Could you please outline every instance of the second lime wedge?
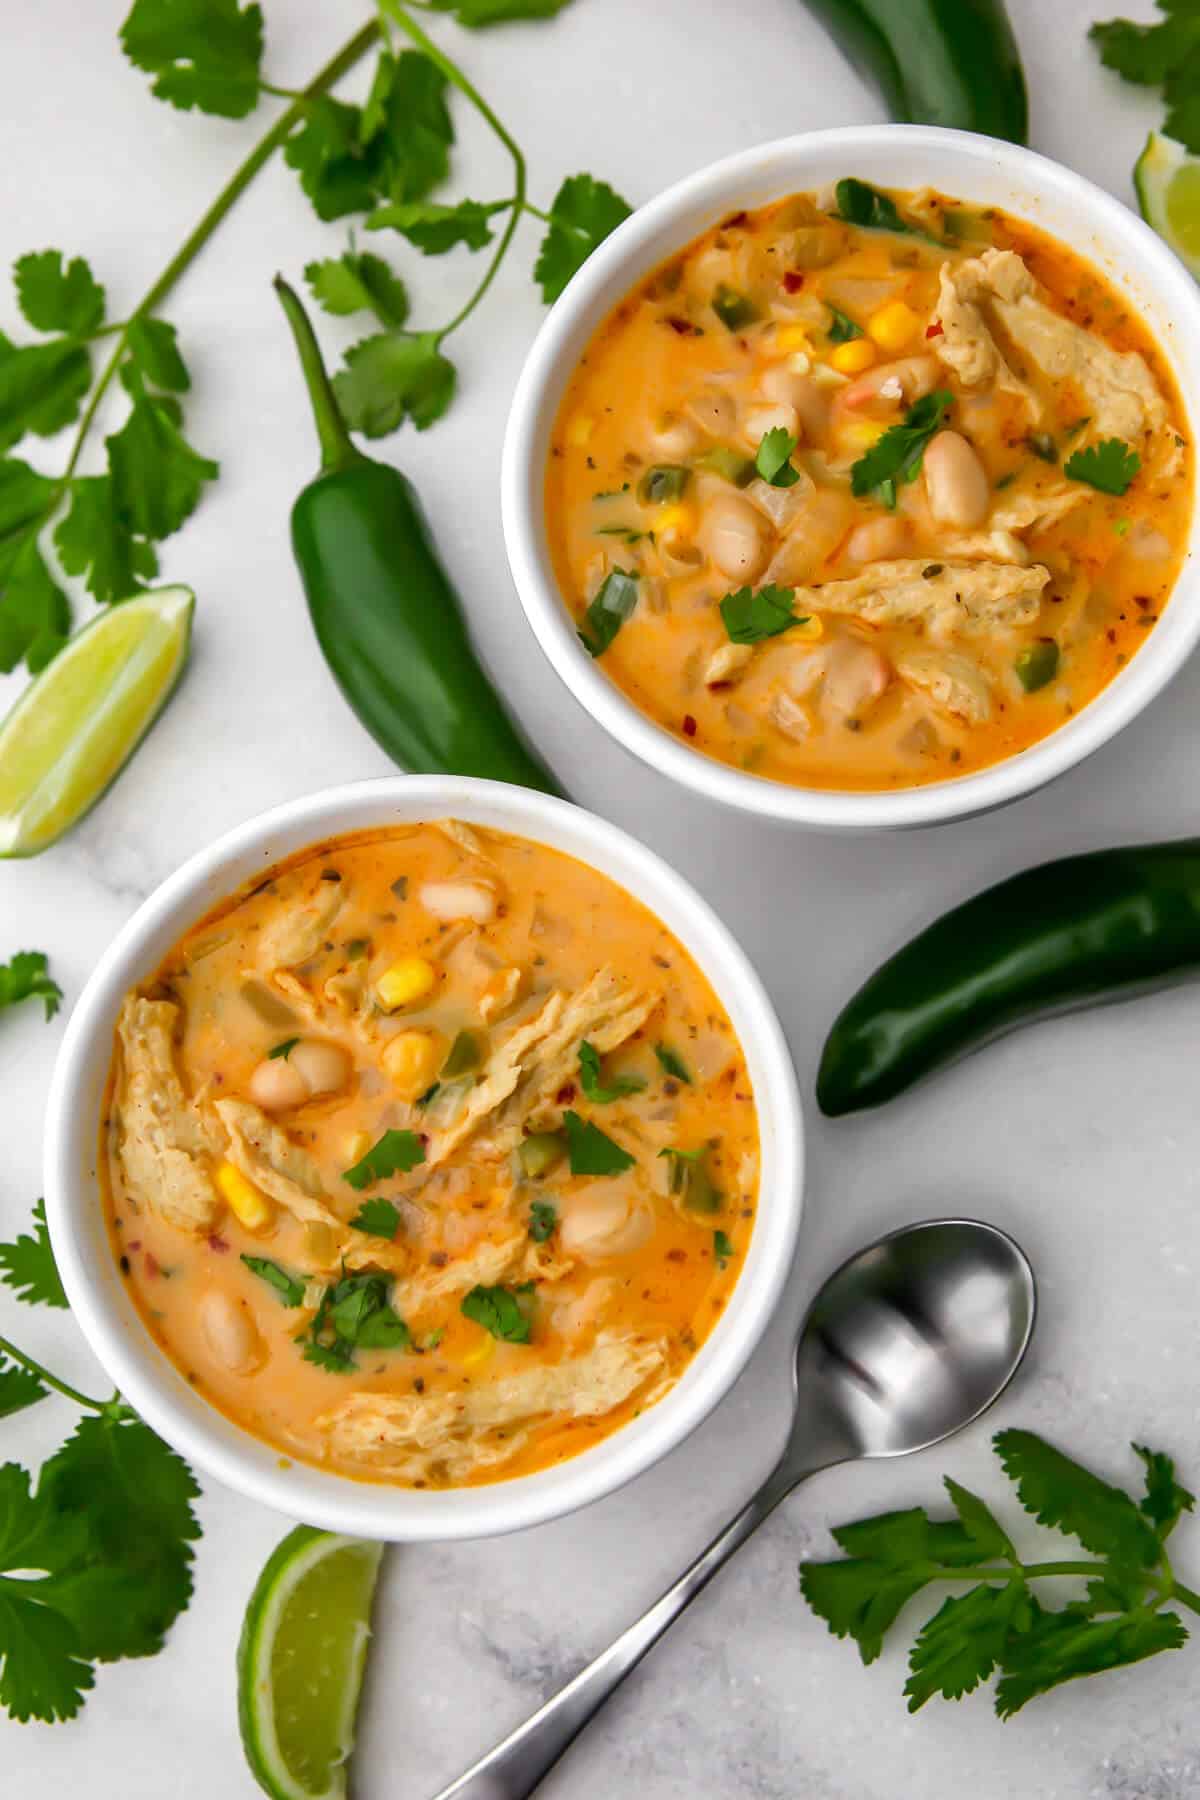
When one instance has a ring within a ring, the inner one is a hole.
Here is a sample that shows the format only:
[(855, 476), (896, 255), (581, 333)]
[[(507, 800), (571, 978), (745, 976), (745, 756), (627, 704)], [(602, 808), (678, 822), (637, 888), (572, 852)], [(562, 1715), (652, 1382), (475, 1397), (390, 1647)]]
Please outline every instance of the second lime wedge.
[(1200, 158), (1191, 155), (1183, 145), (1159, 133), (1151, 133), (1134, 169), (1134, 181), (1142, 216), (1174, 250), (1195, 277), (1200, 278)]
[(147, 592), (111, 608), (77, 634), (40, 675), (32, 681), (0, 726), (0, 857), (33, 856), (47, 848), (82, 817), (110, 785), (170, 697), (187, 660), (194, 596), (186, 587), (172, 587)]
[(248, 1606), (238, 1656), (239, 1717), (246, 1759), (259, 1785), (275, 1800), (343, 1800), (370, 1627), (370, 1612), (383, 1546), (300, 1526), (282, 1541), (264, 1567)]

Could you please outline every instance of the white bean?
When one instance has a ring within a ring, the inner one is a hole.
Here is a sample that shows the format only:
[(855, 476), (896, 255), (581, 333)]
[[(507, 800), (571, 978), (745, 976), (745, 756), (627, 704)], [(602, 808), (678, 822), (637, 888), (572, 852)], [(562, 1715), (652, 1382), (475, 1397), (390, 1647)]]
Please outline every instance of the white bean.
[(858, 718), (882, 696), (891, 679), (890, 665), (877, 650), (854, 639), (843, 638), (828, 645), (822, 706), (837, 719)]
[(795, 410), (803, 436), (810, 442), (818, 441), (828, 428), (830, 399), (810, 374), (800, 373), (784, 364), (776, 364), (765, 371), (759, 382), (761, 393), (769, 400), (789, 405)]
[(901, 557), (907, 554), (910, 531), (906, 520), (893, 513), (869, 520), (854, 529), (846, 543), (846, 553), (851, 560), (861, 564)]
[(584, 1195), (564, 1201), (560, 1237), (562, 1251), (588, 1260), (623, 1254), (640, 1248), (653, 1233), (653, 1217), (646, 1206), (637, 1201), (627, 1186), (617, 1183), (592, 1182)]
[(222, 1291), (213, 1289), (205, 1293), (199, 1304), (201, 1328), (209, 1349), (220, 1364), (233, 1373), (246, 1374), (258, 1367), (263, 1360), (264, 1346), (248, 1307), (239, 1304)]
[(650, 445), (653, 452), (660, 459), (681, 460), (691, 455), (697, 448), (699, 441), (699, 433), (694, 423), (676, 413), (667, 413), (660, 418), (650, 433)]
[(309, 1086), (300, 1070), (292, 1066), (291, 1055), (264, 1059), (255, 1068), (248, 1084), (248, 1091), (254, 1103), (267, 1112), (280, 1111), (303, 1104), (310, 1096)]
[(933, 390), (938, 376), (938, 363), (932, 355), (920, 354), (879, 364), (866, 372), (845, 389), (841, 397), (843, 405), (852, 410), (861, 410), (871, 407), (894, 410), (902, 403), (909, 404)]
[(736, 409), (732, 396), (723, 390), (707, 387), (685, 404), (685, 411), (701, 430), (711, 436), (719, 438), (728, 436), (733, 430), (736, 419)]
[(980, 526), (991, 507), (991, 489), (983, 464), (969, 441), (954, 430), (943, 430), (936, 435), (926, 448), (923, 463), (925, 491), (935, 520), (965, 530)]
[(711, 501), (703, 512), (697, 536), (701, 546), (721, 573), (744, 582), (753, 581), (762, 569), (767, 557), (767, 523), (752, 505), (733, 495), (721, 495)]
[(743, 433), (750, 443), (757, 446), (770, 430), (781, 428), (794, 437), (799, 435), (799, 417), (795, 407), (785, 402), (777, 402), (752, 408), (747, 412), (743, 421)]
[(289, 1066), (304, 1080), (310, 1095), (335, 1092), (345, 1085), (350, 1070), (350, 1058), (340, 1046), (327, 1042), (305, 1040), (295, 1047), (288, 1059)]

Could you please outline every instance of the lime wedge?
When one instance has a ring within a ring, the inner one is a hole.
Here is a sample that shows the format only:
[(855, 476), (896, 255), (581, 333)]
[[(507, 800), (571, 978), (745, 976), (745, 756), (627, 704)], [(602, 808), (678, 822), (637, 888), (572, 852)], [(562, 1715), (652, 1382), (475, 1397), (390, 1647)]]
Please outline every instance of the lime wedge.
[(1151, 133), (1134, 169), (1134, 182), (1142, 215), (1153, 228), (1172, 248), (1196, 278), (1200, 280), (1200, 157), (1192, 156), (1185, 147), (1172, 139), (1157, 133)]
[(126, 762), (172, 693), (187, 658), (194, 598), (189, 589), (178, 587), (150, 591), (113, 607), (78, 633), (30, 684), (0, 726), (0, 857), (34, 856), (51, 845), (96, 803)]
[(239, 1719), (245, 1756), (258, 1785), (275, 1800), (343, 1800), (370, 1627), (370, 1612), (383, 1546), (302, 1526), (284, 1538), (263, 1569), (248, 1606), (238, 1652)]

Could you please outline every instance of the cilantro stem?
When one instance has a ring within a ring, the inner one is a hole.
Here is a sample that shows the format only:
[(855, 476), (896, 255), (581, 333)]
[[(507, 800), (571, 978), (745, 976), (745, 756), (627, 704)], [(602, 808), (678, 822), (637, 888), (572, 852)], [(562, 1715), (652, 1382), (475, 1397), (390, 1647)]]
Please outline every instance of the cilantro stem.
[(43, 1383), (82, 1407), (102, 1414), (108, 1411), (111, 1403), (98, 1401), (87, 1396), (52, 1374), (42, 1365), (4, 1338), (0, 1336), (0, 1352), (39, 1378)]
[(526, 206), (527, 173), (525, 159), (521, 149), (487, 102), (463, 72), (437, 45), (417, 22), (409, 16), (400, 0), (378, 0), (381, 12), (389, 18), (436, 64), (446, 77), (475, 108), (508, 152), (512, 160), (514, 175), (514, 192), (508, 219), (481, 281), (463, 306), (435, 336), (439, 344), (461, 326), (481, 302), (491, 285), (507, 253)]
[(48, 517), (68, 489), (101, 402), (116, 375), (127, 346), (130, 327), (148, 316), (173, 288), (225, 218), (239, 198), (304, 116), (305, 103), (323, 93), (360, 60), (381, 35), (379, 23), (373, 20), (358, 31), (315, 76), (254, 147), (141, 300), (120, 331), (114, 349), (97, 382), (78, 427), (64, 473), (43, 516)]

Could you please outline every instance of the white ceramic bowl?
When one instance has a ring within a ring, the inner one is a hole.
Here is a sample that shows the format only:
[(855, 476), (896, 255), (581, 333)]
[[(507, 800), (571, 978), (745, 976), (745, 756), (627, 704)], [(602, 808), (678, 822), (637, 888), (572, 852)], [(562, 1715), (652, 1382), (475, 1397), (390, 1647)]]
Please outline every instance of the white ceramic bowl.
[(900, 791), (847, 793), (795, 788), (734, 769), (690, 748), (638, 710), (582, 648), (555, 581), (544, 521), (544, 474), (553, 424), (566, 386), (590, 337), (612, 308), (662, 261), (733, 210), (752, 209), (796, 191), (821, 189), (845, 174), (899, 189), (936, 188), (972, 203), (998, 205), (1055, 235), (1101, 268), (1146, 318), (1173, 369), (1185, 403), (1200, 390), (1200, 290), (1178, 260), (1133, 212), (1081, 177), (1044, 157), (996, 140), (928, 127), (883, 125), (830, 130), (777, 141), (721, 161), (678, 183), (635, 213), (591, 257), (550, 312), (530, 352), (514, 396), (504, 450), (502, 482), (503, 523), (511, 569), (529, 620), (549, 660), (575, 696), (615, 738), (651, 765), (702, 794), (752, 813), (804, 825), (857, 831), (936, 823), (1003, 805), (1060, 775), (1102, 745), (1142, 710), (1180, 668), (1200, 636), (1200, 589), (1196, 569), (1200, 521), (1194, 512), (1188, 559), (1164, 615), (1126, 668), (1089, 706), (1042, 742), (994, 767), (953, 780)]
[[(619, 829), (565, 802), (516, 788), (475, 780), (402, 776), (337, 788), (291, 802), (246, 823), (191, 858), (143, 904), (104, 954), (71, 1016), (52, 1081), (47, 1122), (45, 1193), (52, 1244), (75, 1317), (115, 1385), (160, 1434), (195, 1465), (255, 1500), (313, 1524), (369, 1538), (396, 1540), (449, 1539), (504, 1532), (562, 1515), (619, 1487), (678, 1444), (721, 1399), (748, 1361), (780, 1294), (792, 1258), (801, 1212), (803, 1133), (799, 1096), (786, 1042), (766, 992), (740, 947), (701, 897), (659, 858)], [(665, 1399), (609, 1437), (562, 1466), (483, 1487), (429, 1493), (357, 1481), (298, 1462), (281, 1468), (279, 1451), (236, 1426), (196, 1393), (148, 1335), (116, 1268), (103, 1221), (96, 1169), (100, 1112), (119, 1004), (128, 988), (150, 975), (187, 927), (250, 877), (311, 844), (340, 833), (447, 816), (533, 838), (597, 868), (642, 901), (673, 931), (711, 982), (743, 1045), (758, 1107), (762, 1150), (760, 1207), (744, 1267), (723, 1317)]]

